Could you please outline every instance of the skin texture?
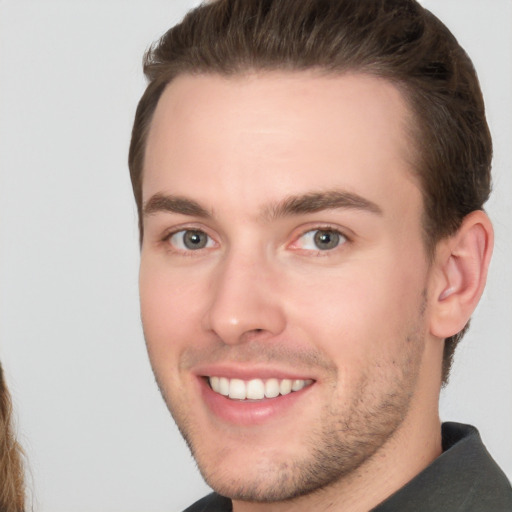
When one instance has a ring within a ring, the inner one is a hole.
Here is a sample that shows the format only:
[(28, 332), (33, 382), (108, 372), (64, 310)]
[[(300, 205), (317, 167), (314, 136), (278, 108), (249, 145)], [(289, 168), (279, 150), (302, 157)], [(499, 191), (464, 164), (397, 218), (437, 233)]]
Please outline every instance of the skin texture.
[[(407, 128), (410, 117), (400, 94), (394, 86), (378, 78), (361, 75), (323, 76), (310, 73), (272, 72), (225, 78), (214, 75), (177, 77), (167, 88), (157, 107), (148, 138), (144, 170), (143, 193), (146, 209), (140, 271), (141, 310), (148, 352), (160, 389), (207, 482), (217, 491), (234, 499), (234, 510), (326, 510), (342, 503), (345, 511), (368, 510), (405, 483), (438, 456), (441, 450), (437, 404), (441, 379), (442, 339), (458, 326), (450, 310), (441, 314), (438, 297), (450, 286), (449, 277), (463, 275), (456, 263), (443, 272), (453, 246), (442, 245), (439, 262), (427, 261), (421, 230), (422, 199), (409, 162), (414, 160)], [(297, 394), (244, 414), (243, 404), (235, 404), (235, 415), (212, 409), (204, 376), (211, 375), (248, 378), (273, 376), (311, 379), (314, 384)], [(312, 238), (316, 229), (341, 233), (339, 246), (320, 251)], [(183, 244), (184, 229), (204, 233), (205, 247), (193, 251)], [(441, 301), (443, 306), (457, 295), (457, 286)]]

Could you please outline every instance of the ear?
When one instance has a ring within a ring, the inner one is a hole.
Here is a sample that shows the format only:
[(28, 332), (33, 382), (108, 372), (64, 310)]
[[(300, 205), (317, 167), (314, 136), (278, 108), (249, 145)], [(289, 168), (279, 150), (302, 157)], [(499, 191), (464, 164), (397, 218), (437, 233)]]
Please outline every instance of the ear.
[(437, 247), (434, 265), (432, 293), (431, 297), (432, 313), (430, 320), (430, 331), (432, 335), (444, 339), (454, 335), (463, 329), (477, 305), (484, 289), (486, 281), (488, 267), (491, 259), (494, 237), (492, 225), (486, 213), (478, 209), (465, 217), (459, 230), (452, 236), (440, 242)]

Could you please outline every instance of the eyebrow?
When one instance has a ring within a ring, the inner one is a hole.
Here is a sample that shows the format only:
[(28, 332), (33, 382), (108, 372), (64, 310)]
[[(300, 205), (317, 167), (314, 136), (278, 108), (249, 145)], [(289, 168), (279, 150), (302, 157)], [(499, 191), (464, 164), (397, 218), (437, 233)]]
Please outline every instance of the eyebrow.
[[(314, 192), (301, 195), (290, 196), (274, 204), (267, 205), (263, 210), (263, 217), (272, 221), (283, 217), (319, 212), (325, 210), (342, 208), (360, 210), (379, 215), (383, 214), (382, 209), (375, 203), (357, 194), (345, 191), (332, 190), (324, 192)], [(143, 205), (143, 216), (147, 216), (162, 212), (174, 213), (203, 218), (211, 218), (212, 214), (195, 201), (184, 197), (156, 193)]]
[(375, 203), (357, 194), (345, 191), (332, 190), (324, 192), (315, 192), (302, 195), (288, 197), (281, 201), (273, 205), (269, 205), (264, 211), (264, 215), (271, 219), (275, 219), (292, 215), (298, 215), (312, 213), (325, 210), (342, 208), (360, 210), (379, 215), (383, 214), (382, 209)]
[(157, 193), (150, 198), (143, 206), (143, 216), (147, 216), (162, 212), (174, 213), (205, 218), (210, 218), (211, 214), (198, 203), (190, 199), (178, 196), (168, 195)]

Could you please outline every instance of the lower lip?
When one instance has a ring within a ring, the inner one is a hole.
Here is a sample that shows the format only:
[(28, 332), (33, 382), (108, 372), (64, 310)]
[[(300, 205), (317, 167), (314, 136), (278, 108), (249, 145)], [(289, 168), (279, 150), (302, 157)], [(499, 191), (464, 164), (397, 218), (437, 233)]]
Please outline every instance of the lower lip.
[(272, 419), (280, 417), (288, 413), (295, 403), (305, 397), (314, 385), (314, 383), (298, 391), (292, 392), (286, 395), (281, 395), (275, 398), (258, 400), (259, 401), (241, 400), (233, 400), (213, 391), (205, 378), (199, 378), (202, 396), (204, 401), (212, 412), (219, 418), (225, 422), (243, 426), (260, 425)]

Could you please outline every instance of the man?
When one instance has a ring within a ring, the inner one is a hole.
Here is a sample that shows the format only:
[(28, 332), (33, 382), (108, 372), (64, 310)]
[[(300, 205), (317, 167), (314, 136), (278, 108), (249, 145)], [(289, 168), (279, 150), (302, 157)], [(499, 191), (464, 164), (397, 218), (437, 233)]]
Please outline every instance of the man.
[(453, 352), (483, 291), (493, 243), (493, 228), (483, 209), (490, 187), (491, 142), (478, 82), (470, 60), (441, 22), (412, 0), (220, 0), (204, 4), (171, 29), (148, 54), (144, 65), (149, 84), (137, 110), (130, 151), (130, 169), (140, 220), (141, 246), (140, 292), (143, 325), (150, 359), (162, 393), (208, 484), (217, 492), (194, 504), (189, 511), (379, 510), (512, 510), (512, 491), (507, 480), (486, 451), (474, 427), (439, 423), (438, 402), (441, 385), (447, 382)]

